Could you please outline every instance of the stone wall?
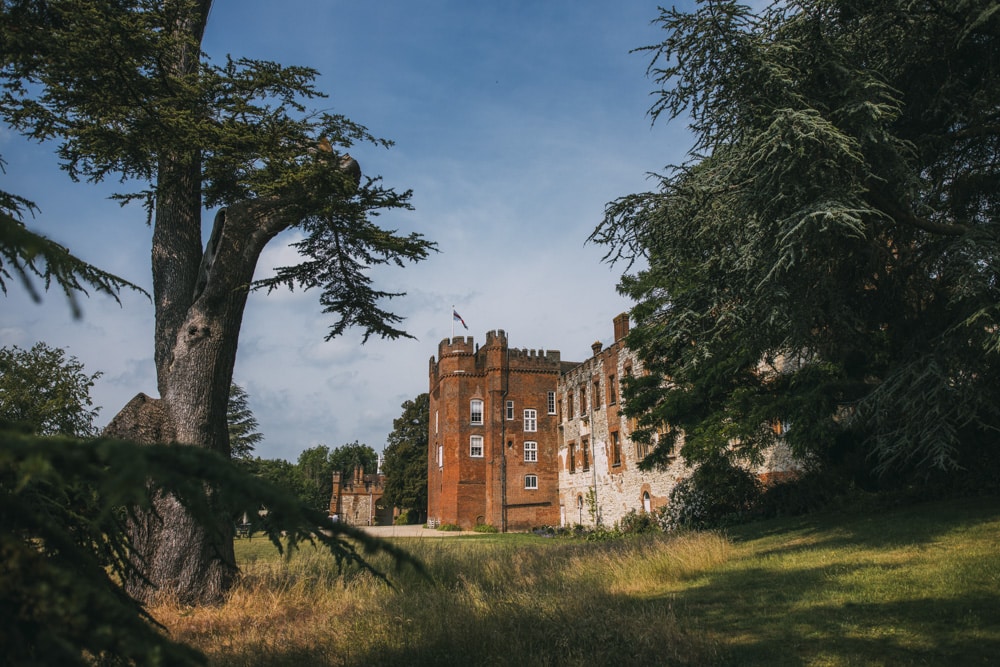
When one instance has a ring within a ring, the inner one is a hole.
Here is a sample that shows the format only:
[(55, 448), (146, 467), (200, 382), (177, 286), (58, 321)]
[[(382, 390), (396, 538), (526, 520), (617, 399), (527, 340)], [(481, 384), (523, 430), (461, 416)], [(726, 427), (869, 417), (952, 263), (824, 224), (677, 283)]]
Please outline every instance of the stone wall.
[[(430, 423), (428, 459), (428, 519), (431, 524), (449, 523), (470, 529), (481, 522), (510, 530), (525, 530), (544, 525), (612, 526), (632, 511), (653, 511), (666, 505), (673, 487), (692, 472), (681, 457), (675, 455), (664, 470), (642, 471), (637, 466), (648, 452), (630, 438), (635, 425), (621, 413), (621, 378), (644, 373), (640, 360), (624, 344), (630, 327), (627, 313), (614, 318), (614, 342), (606, 349), (599, 341), (592, 346), (592, 357), (581, 363), (563, 362), (559, 352), (509, 349), (504, 331), (489, 331), (482, 349), (469, 336), (441, 340), (437, 358), (429, 359)], [(785, 447), (776, 447), (756, 472), (766, 483), (792, 475), (799, 468)], [(482, 424), (470, 422), (470, 403), (483, 401)], [(536, 431), (526, 431), (524, 410), (535, 410)], [(482, 455), (471, 455), (470, 438), (482, 437)], [(535, 443), (533, 455), (526, 456), (526, 443)], [(554, 406), (547, 399), (553, 393)]]

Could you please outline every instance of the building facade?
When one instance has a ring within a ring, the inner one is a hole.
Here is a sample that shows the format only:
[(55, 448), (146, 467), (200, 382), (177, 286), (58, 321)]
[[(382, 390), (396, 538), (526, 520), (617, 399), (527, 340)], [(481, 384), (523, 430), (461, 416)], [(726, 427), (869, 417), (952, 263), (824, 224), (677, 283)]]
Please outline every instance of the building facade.
[(385, 506), (382, 500), (384, 489), (384, 476), (380, 471), (373, 474), (365, 473), (361, 467), (355, 467), (353, 475), (343, 475), (338, 471), (333, 473), (333, 484), (329, 512), (336, 520), (359, 526), (391, 525), (393, 520), (393, 508)]
[(505, 331), (488, 331), (484, 346), (475, 345), (472, 337), (449, 338), (439, 343), (438, 356), (430, 359), (429, 382), (428, 521), (432, 524), (455, 524), (467, 529), (483, 523), (501, 529), (522, 530), (541, 525), (552, 525), (559, 521), (558, 492), (558, 461), (559, 441), (556, 393), (560, 376), (565, 368), (558, 351), (509, 349)]
[[(614, 341), (607, 347), (594, 342), (591, 358), (583, 362), (562, 362), (559, 351), (509, 349), (504, 331), (488, 332), (484, 347), (476, 346), (472, 337), (447, 338), (439, 343), (438, 356), (430, 358), (430, 413), (428, 467), (428, 523), (453, 524), (466, 528), (485, 523), (502, 530), (524, 530), (543, 525), (612, 526), (631, 511), (651, 511), (666, 505), (672, 488), (691, 473), (683, 459), (675, 455), (665, 468), (644, 472), (637, 467), (652, 446), (632, 442), (633, 422), (621, 413), (621, 379), (644, 372), (640, 361), (624, 342), (630, 327), (627, 313), (614, 318)], [(798, 467), (787, 451), (779, 447), (769, 453), (766, 465), (755, 472), (763, 479), (777, 479)]]
[(607, 348), (597, 341), (592, 347), (593, 356), (562, 375), (559, 386), (560, 416), (560, 462), (559, 473), (560, 525), (612, 526), (630, 511), (651, 511), (665, 505), (675, 484), (690, 473), (682, 459), (674, 456), (665, 470), (641, 471), (637, 464), (649, 453), (651, 446), (631, 442), (634, 421), (623, 416), (620, 389), (623, 378), (642, 373), (641, 361), (623, 344), (629, 329), (628, 314), (622, 314), (614, 319), (614, 342)]

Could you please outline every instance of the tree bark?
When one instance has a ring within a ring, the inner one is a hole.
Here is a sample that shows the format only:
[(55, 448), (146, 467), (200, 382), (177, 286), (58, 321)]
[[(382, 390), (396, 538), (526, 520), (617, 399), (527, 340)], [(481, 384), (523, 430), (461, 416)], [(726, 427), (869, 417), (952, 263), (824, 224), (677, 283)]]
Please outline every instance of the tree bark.
[[(263, 243), (258, 238), (256, 250), (248, 250), (247, 239), (225, 234), (225, 210), (219, 213), (217, 232), (207, 250), (202, 251), (201, 194), (201, 160), (197, 147), (185, 152), (165, 152), (159, 163), (151, 261), (155, 310), (154, 351), (159, 399), (137, 396), (109, 424), (106, 434), (143, 443), (174, 442), (211, 449), (229, 456), (226, 410), (239, 332), (249, 284)], [(143, 602), (168, 594), (187, 604), (218, 602), (233, 580), (236, 570), (232, 539), (234, 526), (224, 507), (218, 507), (210, 524), (196, 522), (173, 496), (158, 493), (152, 511), (131, 521), (131, 537), (141, 575), (125, 583), (129, 594)], [(187, 13), (182, 3), (175, 3), (177, 47), (163, 75), (178, 78), (196, 75), (200, 57), (199, 48), (211, 5), (209, 0), (198, 0)]]
[[(114, 419), (105, 431), (109, 435), (142, 443), (172, 442), (205, 447), (229, 456), (229, 442), (226, 415), (239, 334), (255, 266), (266, 243), (290, 222), (264, 205), (250, 202), (219, 211), (212, 236), (197, 270), (189, 270), (198, 263), (177, 260), (188, 241), (184, 233), (164, 234), (161, 238), (177, 240), (173, 245), (154, 246), (154, 267), (163, 273), (157, 284), (157, 365), (160, 400), (138, 395)], [(186, 604), (217, 603), (231, 583), (236, 572), (233, 548), (233, 519), (219, 506), (214, 522), (208, 526), (193, 520), (174, 497), (158, 494), (153, 511), (132, 522), (132, 538), (142, 575), (127, 582), (128, 593), (145, 602), (165, 593)]]

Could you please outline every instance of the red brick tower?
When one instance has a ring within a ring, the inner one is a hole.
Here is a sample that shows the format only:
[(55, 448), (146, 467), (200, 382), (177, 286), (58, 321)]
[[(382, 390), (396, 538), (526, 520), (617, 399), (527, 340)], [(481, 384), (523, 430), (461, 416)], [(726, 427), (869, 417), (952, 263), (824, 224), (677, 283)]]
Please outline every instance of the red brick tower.
[(559, 520), (558, 491), (558, 422), (556, 392), (562, 365), (559, 352), (509, 349), (504, 330), (487, 332), (486, 343), (480, 350), (471, 337), (457, 337), (440, 341), (437, 360), (431, 356), (429, 370), (430, 415), (428, 465), (428, 522), (455, 524), (467, 529), (485, 523), (502, 530), (526, 530), (535, 526), (556, 524)]

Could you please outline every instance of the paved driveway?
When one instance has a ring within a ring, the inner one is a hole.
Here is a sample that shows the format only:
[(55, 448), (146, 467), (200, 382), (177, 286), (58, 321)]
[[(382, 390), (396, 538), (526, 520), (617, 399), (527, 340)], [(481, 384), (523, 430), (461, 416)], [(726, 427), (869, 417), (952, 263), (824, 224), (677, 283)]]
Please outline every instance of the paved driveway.
[(434, 529), (427, 528), (423, 525), (403, 525), (399, 526), (394, 525), (388, 526), (361, 527), (364, 531), (376, 536), (383, 537), (425, 537), (429, 538), (455, 536), (456, 535), (472, 535), (479, 534), (474, 531), (441, 531)]

